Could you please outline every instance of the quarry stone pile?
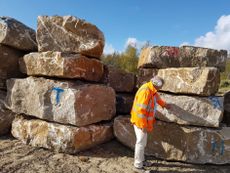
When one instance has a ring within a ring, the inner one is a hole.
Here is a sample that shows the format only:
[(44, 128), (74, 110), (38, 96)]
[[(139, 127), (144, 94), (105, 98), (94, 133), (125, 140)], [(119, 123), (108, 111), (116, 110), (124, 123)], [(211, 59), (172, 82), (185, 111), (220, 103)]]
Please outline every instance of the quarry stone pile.
[(13, 136), (26, 143), (36, 147), (42, 147), (68, 153), (75, 153), (92, 147), (107, 141), (113, 138), (113, 134), (111, 120), (115, 115), (116, 111), (116, 97), (114, 89), (106, 85), (101, 82), (104, 75), (104, 66), (100, 60), (101, 55), (104, 47), (104, 35), (96, 26), (73, 16), (38, 16), (38, 26), (36, 36), (38, 43), (38, 52), (32, 52), (23, 56), (20, 60), (20, 70), (31, 77), (20, 79), (15, 78), (7, 81), (7, 90), (6, 107), (18, 114), (12, 125), (12, 131)]
[[(159, 46), (149, 47), (143, 49), (140, 56), (139, 64), (143, 61), (142, 56), (149, 57), (154, 65), (147, 68), (140, 68), (137, 80), (137, 86), (139, 86), (145, 82), (149, 81), (152, 77), (157, 75), (164, 80), (164, 84), (160, 92), (169, 92), (172, 94), (161, 93), (162, 98), (171, 105), (171, 110), (164, 110), (158, 106), (158, 111), (155, 116), (159, 119), (169, 122), (175, 122), (179, 124), (184, 124), (198, 126), (215, 127), (219, 127), (220, 123), (223, 119), (223, 114), (224, 110), (223, 103), (224, 99), (221, 97), (215, 96), (218, 90), (220, 82), (220, 73), (218, 68), (223, 67), (226, 61), (226, 57), (222, 50), (220, 51), (210, 49), (188, 46), (184, 46), (179, 48), (175, 47)], [(171, 68), (174, 63), (178, 63), (177, 68)], [(158, 66), (158, 64), (162, 64), (162, 66)]]
[[(158, 106), (155, 116), (157, 120), (153, 131), (149, 135), (147, 146), (145, 151), (147, 155), (166, 160), (171, 160), (203, 164), (209, 163), (214, 164), (230, 164), (230, 159), (229, 100), (229, 93), (221, 97), (216, 95), (220, 82), (220, 72), (224, 71), (228, 51), (189, 46), (176, 47), (158, 46), (142, 48), (138, 64), (139, 71), (138, 75), (130, 73), (104, 65), (100, 59), (104, 49), (105, 41), (103, 33), (95, 25), (73, 16), (38, 16), (37, 32), (11, 17), (0, 17), (0, 135), (7, 133), (12, 123), (11, 133), (14, 137), (27, 144), (37, 147), (41, 147), (56, 151), (74, 154), (111, 140), (114, 136), (123, 144), (133, 149), (135, 145), (135, 136), (132, 124), (130, 122), (130, 113), (136, 91), (143, 83), (147, 82), (154, 76), (159, 75), (164, 81), (163, 87), (159, 92), (160, 96), (170, 105), (170, 109), (166, 110)], [(7, 97), (6, 94), (6, 79), (7, 81)]]
[(21, 58), (25, 53), (26, 55), (26, 51), (32, 51), (37, 50), (36, 36), (35, 31), (22, 23), (13, 18), (0, 16), (0, 89), (6, 89), (6, 80), (10, 78), (18, 77), (22, 77), (25, 76), (20, 72), (19, 65), (19, 58)]
[(14, 78), (20, 78), (26, 76), (20, 72), (19, 65), (19, 59), (28, 51), (37, 50), (37, 46), (35, 34), (35, 31), (22, 23), (13, 18), (9, 17), (5, 17), (1, 16), (0, 19), (0, 135), (4, 135), (10, 131), (12, 122), (15, 115), (12, 111), (8, 110), (5, 106), (6, 90), (6, 83), (7, 79)]
[[(155, 46), (142, 49), (138, 63), (139, 71), (137, 77), (137, 89), (146, 82), (150, 81), (153, 76), (159, 76), (164, 80), (164, 84), (159, 93), (161, 97), (170, 105), (170, 109), (165, 109), (157, 105), (157, 110), (155, 114), (157, 121), (152, 132), (149, 134), (148, 141), (145, 153), (164, 160), (172, 160), (203, 164), (207, 163), (218, 164), (223, 164), (230, 163), (230, 154), (229, 150), (230, 146), (230, 134), (229, 127), (223, 124), (224, 114), (227, 111), (226, 106), (228, 102), (227, 96), (223, 97), (216, 95), (220, 82), (220, 71), (223, 71), (225, 67), (227, 52), (223, 50), (216, 50), (189, 46), (177, 47)], [(114, 131), (115, 137), (125, 145), (133, 149), (135, 146), (135, 135), (133, 127), (130, 121), (130, 116), (118, 116), (114, 122)]]

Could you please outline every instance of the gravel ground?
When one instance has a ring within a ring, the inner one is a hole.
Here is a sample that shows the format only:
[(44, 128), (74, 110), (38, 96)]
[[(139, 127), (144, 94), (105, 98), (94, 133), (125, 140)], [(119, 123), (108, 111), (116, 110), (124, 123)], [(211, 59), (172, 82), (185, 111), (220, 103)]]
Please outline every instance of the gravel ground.
[[(62, 153), (56, 153), (45, 149), (39, 148), (35, 148), (24, 144), (10, 136), (4, 136), (0, 138), (0, 173), (58, 173), (60, 172), (71, 173), (133, 173), (133, 151), (119, 143), (118, 141), (114, 140), (96, 147), (90, 150), (85, 151), (79, 153), (75, 155), (71, 155)], [(149, 161), (153, 163), (153, 166), (148, 168), (149, 172), (170, 173), (230, 173), (230, 165), (197, 165), (178, 162), (168, 162), (151, 157), (148, 157)]]

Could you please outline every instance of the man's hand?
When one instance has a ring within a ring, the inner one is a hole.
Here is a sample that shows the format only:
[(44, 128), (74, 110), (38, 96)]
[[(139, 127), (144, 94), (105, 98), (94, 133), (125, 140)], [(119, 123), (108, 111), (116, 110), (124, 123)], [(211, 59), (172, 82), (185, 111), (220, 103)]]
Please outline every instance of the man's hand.
[(167, 103), (166, 102), (164, 108), (169, 109), (171, 109), (171, 105)]

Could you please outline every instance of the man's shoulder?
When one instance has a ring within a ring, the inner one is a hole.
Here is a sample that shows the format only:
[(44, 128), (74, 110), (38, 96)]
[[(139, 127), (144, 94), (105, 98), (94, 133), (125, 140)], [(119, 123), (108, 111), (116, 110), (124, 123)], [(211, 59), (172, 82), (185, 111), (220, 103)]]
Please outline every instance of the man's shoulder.
[(149, 90), (148, 83), (145, 83), (142, 85), (141, 86), (138, 90)]

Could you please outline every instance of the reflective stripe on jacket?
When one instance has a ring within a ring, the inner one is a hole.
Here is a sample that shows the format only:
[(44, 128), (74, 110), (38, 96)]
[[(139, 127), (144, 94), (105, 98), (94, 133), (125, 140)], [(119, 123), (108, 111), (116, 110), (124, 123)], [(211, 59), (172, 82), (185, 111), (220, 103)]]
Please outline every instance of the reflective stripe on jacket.
[(154, 116), (156, 109), (156, 103), (164, 107), (165, 103), (166, 102), (162, 100), (154, 87), (151, 82), (150, 82), (143, 84), (138, 90), (135, 96), (135, 97), (131, 112), (131, 123), (135, 124), (136, 126), (140, 128), (144, 128), (148, 131), (152, 131), (153, 127), (153, 123), (155, 122), (155, 118)]

